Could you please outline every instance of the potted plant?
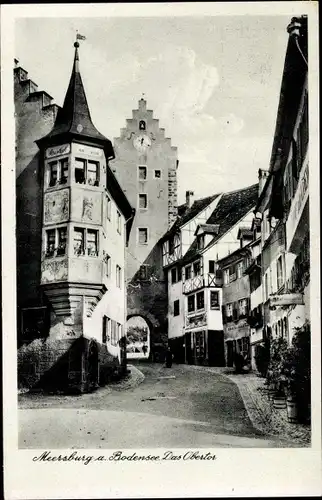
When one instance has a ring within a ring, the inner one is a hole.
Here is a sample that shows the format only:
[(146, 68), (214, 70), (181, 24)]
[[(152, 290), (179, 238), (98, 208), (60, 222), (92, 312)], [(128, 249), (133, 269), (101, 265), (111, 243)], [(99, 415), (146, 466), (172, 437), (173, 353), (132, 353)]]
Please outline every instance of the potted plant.
[(287, 343), (285, 339), (279, 337), (271, 341), (270, 360), (267, 372), (267, 379), (269, 387), (269, 398), (273, 400), (273, 404), (275, 408), (286, 408), (286, 395), (285, 391), (286, 387), (287, 379), (284, 372), (283, 360), (287, 349)]

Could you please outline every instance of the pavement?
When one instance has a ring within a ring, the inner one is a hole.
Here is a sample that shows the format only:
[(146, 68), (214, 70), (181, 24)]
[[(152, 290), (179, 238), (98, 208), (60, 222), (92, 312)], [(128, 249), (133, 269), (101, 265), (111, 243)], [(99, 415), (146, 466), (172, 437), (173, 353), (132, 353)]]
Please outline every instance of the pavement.
[(296, 445), (300, 447), (309, 447), (311, 444), (311, 426), (297, 423), (289, 423), (287, 415), (287, 410), (274, 408), (273, 403), (267, 396), (263, 390), (265, 379), (252, 372), (245, 374), (235, 374), (232, 369), (227, 368), (205, 367), (199, 367), (195, 366), (194, 369), (206, 370), (211, 373), (224, 375), (237, 385), (251, 421), (255, 428), (267, 435), (275, 436), (279, 436), (283, 439), (291, 441)]
[(266, 431), (257, 427), (249, 416), (248, 410), (237, 383), (228, 376), (205, 368), (186, 365), (174, 365), (170, 370), (159, 364), (142, 363), (131, 367), (131, 376), (127, 379), (99, 389), (93, 393), (76, 396), (60, 395), (20, 394), (19, 399), (19, 448), (26, 448), (76, 449), (117, 448), (213, 448), (220, 447), (253, 448), (297, 447), (298, 443), (281, 435), (268, 435)]

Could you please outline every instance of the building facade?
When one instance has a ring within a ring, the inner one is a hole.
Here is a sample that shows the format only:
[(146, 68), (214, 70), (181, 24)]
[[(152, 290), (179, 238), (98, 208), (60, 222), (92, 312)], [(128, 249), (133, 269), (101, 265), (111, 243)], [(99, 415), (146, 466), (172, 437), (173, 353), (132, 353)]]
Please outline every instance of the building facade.
[(222, 302), (223, 325), (225, 348), (225, 356), (226, 366), (232, 367), (234, 363), (234, 357), (236, 353), (242, 354), (245, 359), (250, 359), (250, 326), (248, 320), (250, 312), (250, 292), (249, 279), (245, 271), (249, 264), (251, 256), (250, 250), (247, 245), (240, 248), (218, 262), (223, 275)]
[[(85, 391), (105, 382), (113, 370), (125, 368), (123, 339), (126, 318), (125, 259), (125, 248), (128, 243), (134, 211), (109, 166), (109, 162), (114, 156), (113, 144), (95, 128), (92, 121), (79, 69), (78, 43), (76, 41), (73, 68), (63, 107), (50, 109), (50, 113), (55, 114), (55, 121), (50, 120), (47, 130), (41, 129), (37, 114), (30, 112), (31, 103), (38, 108), (38, 115), (42, 116), (39, 107), (45, 104), (46, 94), (35, 92), (31, 83), (21, 78), (21, 68), (15, 68), (16, 86), (20, 92), (16, 101), (17, 133), (17, 248), (19, 329), (18, 336), (21, 345), (20, 372), (31, 370), (33, 386), (54, 386)], [(34, 362), (28, 364), (35, 344), (39, 347)], [(34, 129), (28, 128), (28, 117), (33, 119)], [(33, 145), (30, 152), (28, 145), (35, 142), (38, 149)], [(43, 339), (43, 344), (39, 345), (38, 339)], [(26, 158), (21, 152), (27, 152)]]
[(184, 359), (186, 363), (220, 366), (225, 365), (223, 322), (222, 313), (222, 276), (217, 262), (229, 253), (239, 248), (241, 242), (238, 238), (239, 226), (249, 226), (254, 216), (252, 210), (256, 204), (258, 193), (258, 184), (230, 193), (222, 193), (196, 202), (178, 220), (163, 239), (163, 255), (164, 269), (168, 276), (169, 315), (169, 343), (179, 360)]
[(308, 94), (307, 33), (307, 18), (303, 16), (299, 18), (293, 18), (287, 29), (289, 36), (285, 60), (277, 118), (269, 172), (257, 205), (256, 210), (262, 221), (262, 280), (264, 303), (264, 326), (266, 334), (272, 337), (284, 337), (290, 343), (297, 327), (301, 327), (310, 318), (309, 305), (310, 266), (309, 247), (310, 236), (309, 229), (309, 165)]
[(132, 118), (126, 120), (126, 127), (122, 129), (119, 137), (114, 140), (115, 158), (111, 165), (131, 204), (136, 210), (126, 255), (127, 311), (127, 318), (140, 316), (148, 323), (150, 334), (151, 356), (157, 358), (157, 352), (166, 348), (167, 342), (167, 286), (162, 265), (162, 249), (158, 242), (175, 220), (177, 216), (177, 179), (178, 157), (177, 148), (172, 145), (170, 138), (166, 137), (164, 129), (160, 127), (158, 119), (154, 118), (152, 110), (147, 109), (146, 99), (141, 98), (138, 104), (138, 108), (132, 111)]

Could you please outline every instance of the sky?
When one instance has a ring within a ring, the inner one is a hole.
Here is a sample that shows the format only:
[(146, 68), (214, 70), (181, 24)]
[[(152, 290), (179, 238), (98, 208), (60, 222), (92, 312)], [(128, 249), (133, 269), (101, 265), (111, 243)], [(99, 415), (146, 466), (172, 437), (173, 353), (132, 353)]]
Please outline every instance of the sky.
[(53, 97), (57, 104), (62, 105), (70, 77), (74, 54), (73, 46), (76, 30), (87, 38), (80, 42), (80, 69), (93, 121), (98, 130), (112, 140), (119, 135), (143, 94), (148, 108), (152, 110), (174, 145), (178, 147), (178, 202), (184, 203), (186, 190), (193, 190), (196, 199), (223, 191), (238, 189), (257, 182), (259, 168), (268, 168), (273, 140), (288, 35), (286, 29), (291, 18), (283, 16), (245, 16), (176, 17), (52, 18), (21, 18), (15, 22), (15, 56), (34, 82)]

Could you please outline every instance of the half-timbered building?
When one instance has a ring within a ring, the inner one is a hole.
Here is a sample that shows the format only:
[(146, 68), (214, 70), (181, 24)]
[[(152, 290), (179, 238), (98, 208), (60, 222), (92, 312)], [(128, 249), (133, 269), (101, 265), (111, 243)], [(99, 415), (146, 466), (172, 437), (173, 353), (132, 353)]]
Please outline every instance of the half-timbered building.
[(168, 330), (169, 342), (179, 358), (190, 364), (206, 364), (214, 366), (225, 365), (222, 315), (221, 311), (222, 301), (222, 277), (216, 261), (239, 248), (240, 242), (238, 238), (239, 225), (249, 227), (254, 216), (252, 211), (256, 203), (258, 192), (258, 184), (246, 188), (229, 193), (218, 194), (194, 203), (186, 213), (179, 218), (163, 239), (163, 263), (168, 281)]

